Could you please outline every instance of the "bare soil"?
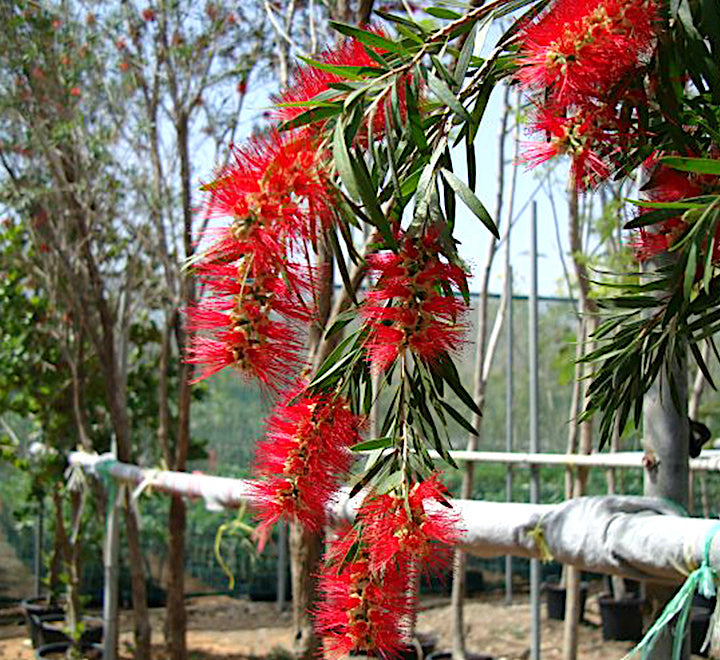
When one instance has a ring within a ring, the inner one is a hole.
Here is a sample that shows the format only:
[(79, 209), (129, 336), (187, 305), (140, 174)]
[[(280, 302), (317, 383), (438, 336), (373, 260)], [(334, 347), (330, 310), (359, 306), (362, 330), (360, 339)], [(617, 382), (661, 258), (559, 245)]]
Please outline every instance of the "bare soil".
[[(292, 647), (291, 615), (288, 611), (279, 613), (273, 603), (258, 603), (221, 596), (188, 599), (188, 642), (191, 660), (244, 660), (254, 658), (278, 660), (289, 657)], [(530, 654), (531, 614), (527, 596), (519, 596), (512, 605), (504, 605), (501, 595), (466, 601), (465, 616), (469, 652), (491, 654), (498, 660), (525, 660)], [(628, 643), (602, 642), (599, 615), (596, 599), (591, 597), (586, 608), (586, 621), (581, 625), (578, 658), (585, 660), (614, 660), (622, 658), (632, 646)], [(451, 619), (448, 598), (424, 599), (418, 621), (418, 631), (439, 635), (438, 649), (449, 649), (451, 641)], [(34, 660), (34, 655), (24, 629), (11, 614), (0, 619), (0, 660)], [(563, 622), (547, 620), (543, 607), (542, 636), (542, 660), (554, 660), (562, 657)], [(161, 646), (164, 610), (156, 609), (151, 612), (155, 646), (152, 660), (167, 660)], [(132, 657), (132, 624), (129, 612), (122, 615), (121, 655), (124, 660)]]

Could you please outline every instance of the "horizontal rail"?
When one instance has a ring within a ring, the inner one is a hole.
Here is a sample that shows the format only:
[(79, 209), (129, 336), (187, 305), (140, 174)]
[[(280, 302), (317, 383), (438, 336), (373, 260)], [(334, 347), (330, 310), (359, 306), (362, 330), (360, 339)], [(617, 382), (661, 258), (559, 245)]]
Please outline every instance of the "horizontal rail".
[[(512, 465), (537, 466), (544, 466), (556, 465), (568, 467), (629, 468), (644, 468), (643, 458), (645, 453), (639, 451), (608, 453), (594, 453), (589, 455), (560, 453), (533, 453), (511, 452), (477, 451), (451, 451), (450, 454), (454, 460), (462, 462), (489, 463)], [(720, 472), (720, 449), (704, 450), (700, 458), (690, 459), (689, 464), (691, 471), (705, 471)], [(439, 458), (438, 452), (431, 452), (433, 458)]]

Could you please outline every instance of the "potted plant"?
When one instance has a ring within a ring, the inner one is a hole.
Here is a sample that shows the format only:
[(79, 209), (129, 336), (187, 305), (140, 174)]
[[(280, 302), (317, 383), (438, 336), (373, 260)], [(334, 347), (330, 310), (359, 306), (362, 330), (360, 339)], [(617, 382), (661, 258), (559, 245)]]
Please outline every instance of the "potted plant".
[[(566, 594), (567, 590), (562, 580), (558, 581), (557, 578), (551, 578), (542, 585), (545, 595), (548, 618), (552, 620), (565, 620), (566, 598)], [(584, 620), (584, 612), (589, 586), (587, 582), (583, 581), (580, 585), (580, 594), (579, 621)]]
[(598, 596), (602, 625), (603, 640), (630, 641), (639, 641), (642, 637), (643, 625), (642, 610), (645, 600), (639, 589), (639, 583), (632, 581), (628, 583), (621, 577), (613, 576), (610, 580), (611, 591), (604, 592)]

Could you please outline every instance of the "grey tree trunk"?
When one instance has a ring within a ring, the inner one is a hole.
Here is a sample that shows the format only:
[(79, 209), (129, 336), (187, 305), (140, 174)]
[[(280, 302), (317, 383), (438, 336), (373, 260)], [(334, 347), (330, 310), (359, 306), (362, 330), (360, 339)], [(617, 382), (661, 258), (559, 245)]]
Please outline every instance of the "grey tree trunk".
[[(644, 495), (671, 500), (686, 509), (688, 504), (689, 453), (688, 390), (686, 346), (678, 345), (676, 351), (666, 369), (662, 369), (645, 396), (643, 404), (644, 484)], [(647, 583), (647, 595), (651, 602), (654, 618), (659, 613), (676, 590), (665, 586)], [(648, 656), (648, 660), (662, 660), (671, 657), (673, 625), (669, 625), (665, 630)], [(690, 658), (689, 645), (687, 638), (682, 657)]]

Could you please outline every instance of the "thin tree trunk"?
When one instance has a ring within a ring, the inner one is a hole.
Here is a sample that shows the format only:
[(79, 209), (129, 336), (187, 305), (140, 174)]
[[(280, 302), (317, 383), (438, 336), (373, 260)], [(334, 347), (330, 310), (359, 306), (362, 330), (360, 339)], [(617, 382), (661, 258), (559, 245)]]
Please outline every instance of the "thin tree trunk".
[[(169, 513), (168, 566), (166, 633), (166, 645), (171, 660), (187, 660), (187, 645), (186, 638), (187, 616), (184, 599), (186, 511), (186, 504), (181, 496), (172, 496)], [(180, 171), (184, 230), (183, 239), (186, 258), (190, 258), (194, 251), (193, 242), (190, 159), (189, 154), (189, 136), (188, 115), (181, 113), (176, 122), (177, 143), (180, 159)], [(186, 470), (190, 438), (191, 389), (192, 366), (184, 362), (180, 369), (176, 444), (173, 468), (178, 471)], [(195, 287), (194, 280), (190, 273), (186, 273), (181, 283), (182, 304), (187, 309), (195, 302)], [(182, 327), (180, 315), (174, 314), (176, 335), (179, 351), (182, 351), (188, 339), (186, 329)]]
[[(566, 605), (564, 625), (563, 652), (563, 660), (576, 660), (577, 656), (578, 633), (580, 616), (580, 603), (581, 571), (576, 566), (566, 566)], [(590, 454), (592, 450), (593, 438), (593, 429), (591, 420), (585, 420), (579, 424), (578, 453), (583, 454)], [(582, 339), (584, 355), (593, 350), (594, 343), (591, 338), (597, 327), (598, 318), (596, 314), (589, 314), (585, 319), (583, 324), (585, 329)], [(587, 468), (578, 466), (575, 472), (572, 494), (573, 497), (581, 497), (585, 492), (588, 472)], [(586, 402), (588, 394), (586, 384), (584, 397)]]
[[(594, 343), (591, 338), (597, 326), (598, 318), (598, 308), (593, 299), (589, 297), (590, 287), (589, 275), (581, 257), (583, 253), (582, 230), (577, 191), (571, 179), (568, 200), (569, 224), (569, 240), (574, 269), (578, 284), (581, 314), (583, 319), (584, 331), (581, 335), (581, 347), (583, 355), (593, 350)], [(580, 570), (568, 565), (565, 571), (566, 603), (563, 645), (563, 660), (576, 660), (578, 639), (580, 595)], [(585, 420), (579, 425), (578, 452), (588, 454), (592, 451), (593, 430), (591, 420)], [(577, 467), (573, 481), (572, 496), (579, 497), (583, 495), (587, 480), (587, 468)], [(588, 392), (585, 384), (584, 400), (587, 400)]]
[(312, 615), (312, 609), (316, 601), (317, 593), (317, 567), (321, 557), (323, 540), (321, 535), (307, 531), (299, 522), (291, 522), (289, 540), (290, 544), (292, 577), (293, 599), (294, 654), (298, 660), (315, 660), (321, 656), (320, 649), (320, 641), (315, 633)]

